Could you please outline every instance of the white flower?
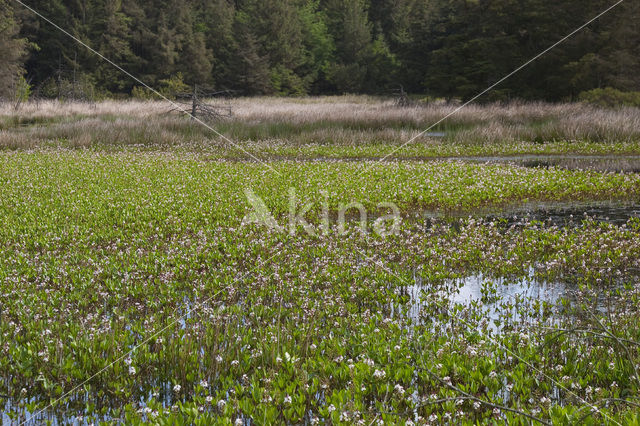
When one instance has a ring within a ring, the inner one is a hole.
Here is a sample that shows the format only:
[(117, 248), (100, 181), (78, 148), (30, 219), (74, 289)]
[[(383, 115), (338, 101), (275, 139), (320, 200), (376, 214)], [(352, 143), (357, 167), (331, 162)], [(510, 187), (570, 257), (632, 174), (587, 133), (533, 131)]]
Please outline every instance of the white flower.
[(373, 374), (374, 378), (378, 379), (382, 379), (386, 377), (386, 372), (383, 370), (378, 370), (376, 369)]
[(313, 352), (317, 347), (315, 344), (311, 344), (310, 347), (310, 348)]
[(400, 384), (396, 384), (394, 387), (395, 392), (402, 396), (406, 393), (405, 392), (404, 388)]
[(475, 410), (479, 410), (481, 406), (481, 403), (477, 401), (475, 401), (473, 405), (473, 406)]
[(130, 366), (129, 369), (129, 374), (131, 375), (135, 375), (136, 373), (136, 369), (132, 366)]
[(235, 426), (242, 426), (244, 425), (244, 421), (239, 417), (235, 420)]
[(213, 401), (213, 397), (210, 395), (205, 398), (205, 399), (207, 403), (211, 403)]
[(208, 382), (206, 380), (202, 380), (200, 383), (200, 386), (204, 388), (207, 388), (208, 386)]
[(181, 386), (178, 384), (177, 384), (173, 387), (173, 391), (177, 393), (179, 393), (181, 389)]
[(217, 406), (219, 410), (224, 410), (224, 409), (226, 405), (226, 401), (222, 400), (220, 400), (217, 402)]
[(334, 405), (332, 403), (328, 408), (329, 413), (331, 413), (335, 411), (336, 409)]
[(285, 395), (284, 402), (286, 405), (290, 405), (292, 402), (292, 397), (288, 395), (286, 397)]
[(216, 358), (216, 362), (221, 363), (223, 360), (223, 358), (219, 355), (217, 355)]
[(239, 361), (237, 360), (233, 360), (231, 363), (232, 366), (237, 366), (239, 365)]
[(292, 363), (296, 363), (299, 359), (296, 357), (292, 356), (287, 352), (285, 352), (285, 360), (288, 362)]

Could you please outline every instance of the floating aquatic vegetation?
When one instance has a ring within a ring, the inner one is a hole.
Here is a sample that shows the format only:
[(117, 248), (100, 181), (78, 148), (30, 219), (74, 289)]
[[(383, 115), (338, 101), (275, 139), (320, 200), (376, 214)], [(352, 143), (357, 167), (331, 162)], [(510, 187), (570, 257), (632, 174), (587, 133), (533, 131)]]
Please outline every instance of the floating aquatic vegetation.
[[(580, 217), (574, 227), (520, 216), (517, 220), (476, 217), (475, 208), (508, 206), (526, 201), (638, 200), (640, 178), (634, 174), (440, 162), (402, 164), (273, 162), (282, 175), (268, 174), (259, 165), (207, 161), (188, 154), (95, 153), (54, 151), (0, 154), (0, 395), (4, 422), (37, 422), (212, 423), (392, 423), (563, 422), (632, 422), (637, 411), (639, 346), (638, 283), (640, 276), (640, 220), (631, 217), (615, 222)], [(249, 206), (242, 189), (249, 187), (261, 196), (278, 222), (287, 218), (292, 181), (301, 203), (314, 203), (306, 218), (314, 227), (321, 216), (324, 193), (333, 219), (340, 204), (358, 201), (374, 213), (381, 202), (394, 201), (404, 216), (399, 232), (388, 236), (360, 232), (356, 217), (340, 232), (332, 221), (329, 233), (275, 232), (255, 224), (241, 224)], [(559, 290), (556, 298), (521, 296), (514, 286), (537, 292), (552, 284)], [(455, 295), (475, 276), (477, 294), (471, 302)], [(421, 212), (434, 209), (446, 217), (426, 220)]]

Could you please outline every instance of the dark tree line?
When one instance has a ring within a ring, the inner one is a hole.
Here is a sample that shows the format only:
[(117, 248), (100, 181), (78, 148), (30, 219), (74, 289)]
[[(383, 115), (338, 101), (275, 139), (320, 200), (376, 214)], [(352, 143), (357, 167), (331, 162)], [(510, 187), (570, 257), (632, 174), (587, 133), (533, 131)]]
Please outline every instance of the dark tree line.
[[(555, 2), (544, 0), (70, 0), (29, 0), (28, 4), (154, 88), (169, 84), (202, 85), (235, 90), (245, 95), (265, 94), (388, 93), (402, 84), (406, 91), (440, 97), (469, 99), (612, 4), (612, 0), (566, 0)], [(608, 86), (623, 90), (640, 90), (640, 2), (629, 0), (498, 87), (486, 99), (519, 98), (557, 100), (572, 99), (585, 90)], [(64, 85), (107, 95), (130, 95), (137, 84), (104, 61), (11, 0), (0, 0), (0, 95), (8, 93), (23, 74), (41, 93), (54, 95)]]

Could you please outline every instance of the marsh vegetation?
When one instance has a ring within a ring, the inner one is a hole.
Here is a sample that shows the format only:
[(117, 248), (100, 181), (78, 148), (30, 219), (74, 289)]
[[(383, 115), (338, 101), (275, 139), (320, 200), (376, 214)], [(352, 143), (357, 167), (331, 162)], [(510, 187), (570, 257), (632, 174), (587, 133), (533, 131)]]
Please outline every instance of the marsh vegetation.
[[(369, 96), (288, 100), (266, 98), (233, 100), (234, 117), (215, 124), (215, 128), (274, 169), (268, 168), (189, 119), (166, 115), (166, 105), (136, 102), (84, 104), (45, 102), (26, 106), (18, 113), (3, 107), (0, 118), (0, 396), (4, 422), (208, 424), (504, 424), (635, 424), (639, 421), (640, 305), (640, 174), (632, 167), (608, 168), (570, 161), (577, 156), (624, 166), (640, 153), (640, 109), (601, 110), (581, 105), (518, 104), (468, 107), (437, 128), (445, 137), (422, 137), (381, 162), (377, 161), (454, 109), (451, 105), (400, 106)], [(260, 196), (277, 221), (286, 221), (291, 209), (289, 190), (296, 189), (298, 209), (313, 202), (304, 216), (312, 226), (320, 226), (324, 198), (332, 215), (343, 205), (357, 201), (375, 215), (381, 202), (399, 206), (403, 223), (393, 236), (362, 231), (356, 219), (339, 232), (333, 224), (327, 233), (283, 232), (242, 222), (250, 207), (245, 195), (247, 187)], [(502, 158), (544, 154), (567, 163), (526, 164)]]

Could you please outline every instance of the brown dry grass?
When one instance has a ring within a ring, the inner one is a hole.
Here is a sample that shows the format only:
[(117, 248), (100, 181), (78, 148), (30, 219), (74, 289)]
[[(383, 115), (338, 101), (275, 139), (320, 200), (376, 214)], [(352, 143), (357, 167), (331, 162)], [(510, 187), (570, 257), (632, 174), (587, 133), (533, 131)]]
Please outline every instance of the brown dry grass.
[[(429, 105), (410, 107), (398, 107), (390, 100), (359, 96), (312, 98), (247, 98), (228, 101), (235, 113), (232, 119), (211, 125), (236, 141), (253, 143), (266, 141), (299, 146), (306, 144), (333, 145), (400, 144), (455, 110), (456, 105)], [(208, 144), (218, 139), (213, 132), (176, 114), (166, 114), (172, 108), (165, 102), (133, 101), (106, 101), (93, 104), (50, 101), (29, 102), (16, 111), (9, 105), (0, 103), (0, 146), (10, 148), (32, 148), (43, 145), (60, 143), (72, 147), (85, 147), (97, 144), (119, 146), (163, 147)], [(449, 118), (438, 127), (448, 132), (446, 140), (432, 143), (480, 144), (512, 142), (582, 141), (640, 143), (640, 108), (608, 110), (577, 104), (513, 103), (505, 105), (469, 105)]]

